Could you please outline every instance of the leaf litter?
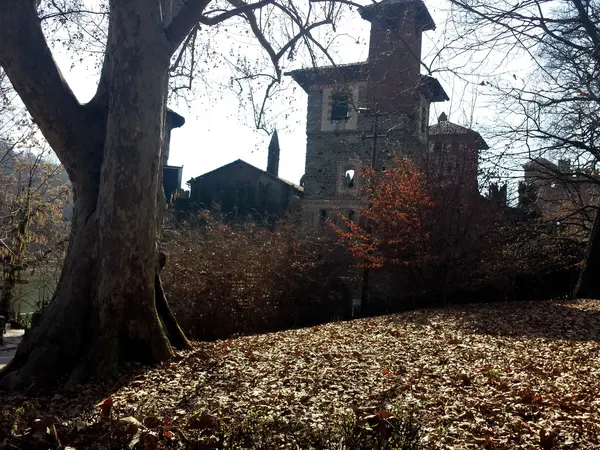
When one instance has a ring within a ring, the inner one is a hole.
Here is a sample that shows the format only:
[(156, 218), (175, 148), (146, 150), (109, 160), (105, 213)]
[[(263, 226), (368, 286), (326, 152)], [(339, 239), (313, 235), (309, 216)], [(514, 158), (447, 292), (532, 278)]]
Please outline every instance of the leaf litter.
[[(426, 448), (551, 449), (600, 449), (600, 302), (592, 300), (566, 301), (483, 304), (424, 310), (212, 342), (196, 342), (192, 351), (182, 352), (176, 360), (145, 370), (141, 369), (104, 398), (89, 401), (96, 393), (93, 388), (70, 397), (57, 395), (51, 399), (33, 398), (36, 414), (54, 418), (52, 423), (29, 427), (39, 433), (42, 428), (56, 443), (67, 430), (76, 430), (79, 435), (114, 432), (109, 421), (118, 422), (130, 448), (188, 448), (191, 442), (224, 424), (240, 422), (254, 412), (317, 429), (326, 427), (333, 419), (363, 409), (372, 417), (387, 418), (392, 408), (417, 414)], [(7, 404), (24, 401), (22, 397), (14, 397)]]

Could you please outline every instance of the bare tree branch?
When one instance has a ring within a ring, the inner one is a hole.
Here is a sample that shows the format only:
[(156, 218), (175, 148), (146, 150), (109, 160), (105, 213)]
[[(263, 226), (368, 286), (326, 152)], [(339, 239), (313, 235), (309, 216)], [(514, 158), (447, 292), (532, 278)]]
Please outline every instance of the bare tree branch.
[[(0, 2), (0, 40), (4, 42), (1, 47), (0, 62), (9, 76), (16, 91), (22, 99), (50, 144), (56, 151), (67, 170), (80, 166), (88, 166), (89, 155), (74, 152), (73, 148), (86, 149), (89, 136), (82, 136), (80, 132), (88, 118), (86, 108), (81, 105), (59, 71), (42, 32), (38, 18), (32, 2), (15, 2), (4, 0)], [(69, 123), (69, 127), (59, 126), (64, 123)], [(65, 141), (69, 148), (65, 148)]]
[(206, 25), (216, 25), (230, 18), (237, 16), (244, 15), (249, 12), (256, 10), (273, 3), (276, 0), (261, 0), (255, 3), (246, 3), (242, 1), (236, 2), (231, 1), (230, 4), (236, 6), (236, 9), (228, 10), (215, 16), (209, 16), (211, 11), (205, 12), (207, 13), (200, 18), (199, 22)]

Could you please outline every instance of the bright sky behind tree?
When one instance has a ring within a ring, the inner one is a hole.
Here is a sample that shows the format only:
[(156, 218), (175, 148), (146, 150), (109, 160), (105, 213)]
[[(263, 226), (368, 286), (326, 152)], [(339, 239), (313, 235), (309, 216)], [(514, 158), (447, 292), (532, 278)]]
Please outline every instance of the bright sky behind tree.
[[(209, 81), (195, 82), (193, 100), (170, 102), (169, 107), (186, 118), (185, 126), (173, 131), (169, 164), (184, 166), (184, 182), (237, 159), (242, 159), (262, 169), (266, 168), (269, 137), (265, 131), (256, 131), (250, 108), (241, 108), (239, 98), (232, 92), (211, 87), (217, 84), (226, 84), (231, 74), (223, 65), (211, 71)], [(435, 74), (452, 100), (434, 104), (430, 116), (430, 123), (435, 123), (440, 112), (447, 112), (451, 121), (477, 129), (487, 139), (484, 125), (492, 119), (490, 110), (486, 109), (477, 69), (482, 67), (480, 63), (471, 61), (473, 71), (464, 71), (467, 56), (452, 58), (452, 52), (438, 52), (448, 41), (452, 24), (447, 19), (450, 15), (450, 5), (443, 0), (426, 0), (426, 4), (437, 25), (437, 30), (424, 33), (422, 57), (425, 63), (430, 64), (435, 57), (432, 67), (441, 71)], [(271, 103), (269, 128), (277, 127), (281, 148), (279, 176), (297, 184), (305, 170), (305, 146), (306, 94), (287, 76), (283, 83), (288, 87), (284, 101), (276, 100)], [(357, 10), (346, 13), (337, 30), (331, 53), (336, 63), (351, 63), (367, 60), (370, 23), (361, 18)], [(98, 74), (91, 64), (73, 64), (73, 55), (63, 50), (55, 50), (55, 56), (66, 79), (80, 100), (85, 103), (95, 93)], [(239, 38), (250, 58), (262, 51), (257, 43)], [(225, 47), (235, 44), (235, 36), (227, 32), (216, 45)], [(310, 61), (299, 58), (289, 64), (286, 70), (310, 66)], [(331, 31), (319, 30), (321, 37)], [(507, 74), (516, 72), (508, 69)], [(423, 67), (421, 73), (428, 73)], [(455, 71), (462, 71), (457, 77)], [(527, 69), (522, 64), (520, 70)]]

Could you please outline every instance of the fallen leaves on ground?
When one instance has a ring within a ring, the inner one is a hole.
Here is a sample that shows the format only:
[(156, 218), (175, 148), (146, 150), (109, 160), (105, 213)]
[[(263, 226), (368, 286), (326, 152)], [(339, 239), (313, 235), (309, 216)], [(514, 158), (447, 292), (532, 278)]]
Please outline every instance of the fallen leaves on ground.
[[(138, 436), (142, 427), (157, 430), (157, 439), (178, 439), (182, 432), (186, 441), (199, 430), (215, 428), (218, 422), (233, 423), (246, 417), (251, 410), (283, 420), (297, 420), (312, 428), (322, 428), (334, 417), (364, 406), (386, 407), (415, 412), (420, 419), (425, 445), (430, 448), (547, 449), (600, 449), (600, 302), (589, 300), (484, 304), (420, 311), (207, 343), (197, 343), (177, 360), (143, 372), (115, 391), (102, 403), (77, 411), (55, 398), (51, 409), (64, 426), (84, 421), (88, 424), (98, 422), (110, 402), (110, 414), (115, 418), (137, 418), (139, 426), (128, 425)], [(71, 406), (78, 399), (69, 399)]]

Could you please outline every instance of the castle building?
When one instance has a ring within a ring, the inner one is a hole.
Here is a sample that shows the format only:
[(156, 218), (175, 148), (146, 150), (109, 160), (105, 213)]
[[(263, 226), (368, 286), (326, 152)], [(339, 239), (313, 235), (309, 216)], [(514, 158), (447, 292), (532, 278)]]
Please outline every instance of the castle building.
[(446, 114), (441, 112), (437, 123), (428, 126), (428, 135), (427, 152), (420, 152), (420, 159), (419, 163), (430, 183), (436, 183), (442, 187), (458, 184), (463, 194), (472, 198), (479, 193), (478, 182), (479, 151), (489, 149), (488, 145), (479, 133), (468, 128), (449, 122)]
[[(450, 100), (437, 79), (421, 73), (422, 32), (435, 29), (435, 24), (423, 0), (383, 0), (360, 9), (361, 17), (371, 23), (369, 52), (367, 61), (351, 64), (295, 70), (287, 73), (308, 93), (306, 161), (305, 174), (301, 183), (304, 188), (303, 222), (315, 226), (329, 218), (334, 220), (340, 212), (350, 217), (363, 206), (358, 196), (362, 182), (360, 174), (362, 166), (372, 164), (373, 137), (378, 136), (375, 169), (383, 169), (393, 163), (394, 155), (411, 157), (441, 148), (460, 149), (474, 154), (474, 167), (468, 171), (472, 178), (469, 182), (477, 189), (477, 150), (488, 147), (479, 135), (460, 132), (442, 117), (446, 123), (433, 128), (429, 127), (430, 103)], [(453, 146), (438, 145), (438, 142), (459, 142)], [(436, 134), (430, 145), (430, 134)], [(466, 157), (472, 165), (473, 157)]]
[(267, 171), (260, 169), (240, 159), (187, 181), (191, 189), (190, 200), (194, 208), (210, 210), (218, 205), (220, 212), (231, 220), (245, 220), (250, 218), (262, 223), (274, 224), (278, 220), (293, 212), (297, 207), (303, 195), (303, 188), (279, 177), (279, 170), (280, 148), (276, 130), (272, 136), (268, 151)]
[(585, 170), (575, 167), (571, 167), (571, 161), (563, 158), (555, 163), (541, 157), (530, 160), (524, 166), (524, 181), (519, 184), (519, 207), (530, 216), (536, 217), (546, 222), (560, 225), (560, 229), (568, 231), (575, 235), (580, 233), (580, 239), (587, 239), (592, 226), (595, 212), (600, 201), (600, 185), (596, 182), (598, 173), (592, 170)]

